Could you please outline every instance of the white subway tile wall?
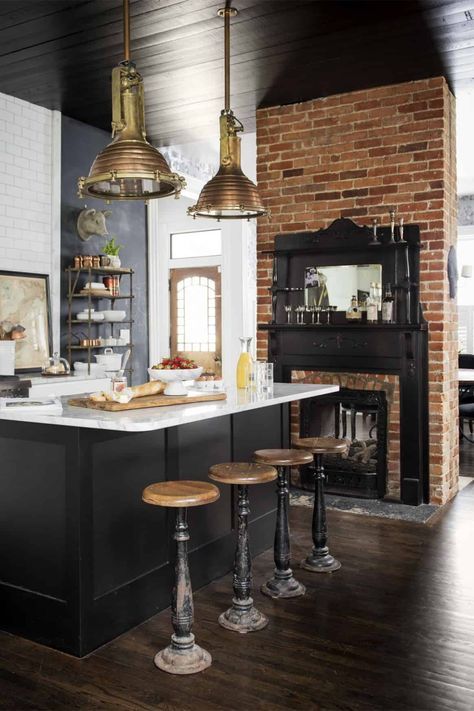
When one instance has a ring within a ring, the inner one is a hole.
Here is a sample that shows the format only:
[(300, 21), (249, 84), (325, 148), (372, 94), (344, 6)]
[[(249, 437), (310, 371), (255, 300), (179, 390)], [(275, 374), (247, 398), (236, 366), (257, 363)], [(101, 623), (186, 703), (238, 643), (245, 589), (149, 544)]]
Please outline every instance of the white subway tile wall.
[(52, 237), (52, 111), (0, 93), (0, 269), (5, 270), (51, 274)]

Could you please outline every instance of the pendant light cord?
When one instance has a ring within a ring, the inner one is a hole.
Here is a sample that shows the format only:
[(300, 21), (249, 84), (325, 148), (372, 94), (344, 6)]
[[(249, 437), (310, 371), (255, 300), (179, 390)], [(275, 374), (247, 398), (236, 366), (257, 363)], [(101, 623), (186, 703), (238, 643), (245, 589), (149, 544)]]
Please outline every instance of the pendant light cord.
[(224, 43), (225, 65), (225, 111), (227, 114), (230, 110), (230, 19), (231, 9), (229, 0), (226, 3), (224, 13)]
[(129, 4), (129, 0), (123, 0), (123, 32), (124, 54), (124, 59), (126, 63), (130, 62), (130, 19)]

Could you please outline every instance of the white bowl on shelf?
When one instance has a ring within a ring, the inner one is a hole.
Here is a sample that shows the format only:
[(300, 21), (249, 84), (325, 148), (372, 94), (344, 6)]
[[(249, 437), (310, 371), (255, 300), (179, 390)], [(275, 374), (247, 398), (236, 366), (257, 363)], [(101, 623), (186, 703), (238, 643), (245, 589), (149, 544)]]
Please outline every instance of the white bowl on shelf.
[[(90, 315), (90, 320), (96, 322), (105, 320), (104, 319), (104, 315), (100, 312), (93, 312), (93, 310), (91, 310)], [(88, 321), (89, 319), (89, 313), (86, 311), (85, 311), (78, 313), (76, 316), (77, 320), (84, 321)]]
[(116, 371), (121, 368), (122, 354), (113, 352), (112, 348), (106, 348), (102, 354), (93, 355), (99, 365), (103, 366), (105, 370)]
[[(73, 362), (73, 367), (75, 375), (79, 376), (83, 376), (88, 374), (88, 363), (80, 361)], [(96, 363), (90, 363), (90, 374), (95, 376), (100, 377), (105, 375), (105, 366), (102, 366)]]
[(100, 282), (86, 282), (83, 289), (95, 291), (102, 290), (106, 290), (106, 288), (104, 284)]
[(126, 317), (126, 311), (122, 310), (103, 310), (99, 312), (104, 316), (102, 316), (105, 321), (114, 322), (119, 322), (123, 321)]

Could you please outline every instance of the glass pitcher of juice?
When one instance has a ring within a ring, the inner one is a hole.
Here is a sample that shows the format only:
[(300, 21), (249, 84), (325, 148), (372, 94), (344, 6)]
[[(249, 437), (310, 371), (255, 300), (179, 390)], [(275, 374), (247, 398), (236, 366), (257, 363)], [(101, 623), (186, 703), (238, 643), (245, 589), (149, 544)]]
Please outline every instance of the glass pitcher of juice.
[(250, 352), (250, 346), (252, 339), (251, 337), (239, 337), (241, 350), (237, 365), (236, 377), (237, 381), (237, 388), (248, 388), (252, 362), (252, 358)]

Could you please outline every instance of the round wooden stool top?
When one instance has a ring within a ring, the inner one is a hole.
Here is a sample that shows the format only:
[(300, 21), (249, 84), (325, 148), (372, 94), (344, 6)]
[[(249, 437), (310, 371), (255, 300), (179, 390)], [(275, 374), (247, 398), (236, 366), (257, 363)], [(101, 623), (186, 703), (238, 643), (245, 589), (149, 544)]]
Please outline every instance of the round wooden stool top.
[(255, 461), (261, 463), (267, 463), (274, 466), (298, 466), (312, 463), (313, 459), (311, 452), (300, 449), (264, 449), (255, 451), (254, 454)]
[(255, 463), (243, 463), (234, 462), (230, 463), (224, 463), (211, 466), (209, 470), (209, 478), (223, 483), (240, 485), (258, 484), (273, 481), (277, 476), (277, 472), (275, 468), (267, 464)]
[(146, 487), (142, 494), (142, 500), (149, 504), (167, 507), (193, 507), (212, 503), (219, 499), (220, 495), (219, 489), (214, 485), (208, 482), (202, 481), (197, 481), (181, 480), (179, 481), (166, 481), (152, 484)]
[(304, 449), (315, 454), (339, 454), (345, 452), (348, 448), (348, 443), (346, 440), (329, 437), (308, 437), (306, 438), (298, 438), (293, 441), (293, 446), (298, 449)]

